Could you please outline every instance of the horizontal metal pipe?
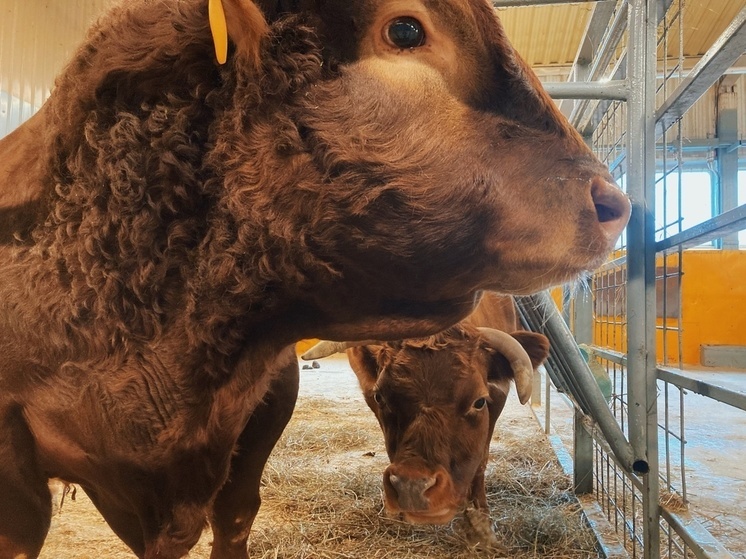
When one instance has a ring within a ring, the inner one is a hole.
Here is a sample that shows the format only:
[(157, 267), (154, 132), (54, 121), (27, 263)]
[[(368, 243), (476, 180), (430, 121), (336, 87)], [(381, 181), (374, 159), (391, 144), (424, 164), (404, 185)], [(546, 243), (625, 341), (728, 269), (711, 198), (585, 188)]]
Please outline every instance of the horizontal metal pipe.
[[(587, 80), (598, 80), (606, 69), (610, 62), (623, 36), (627, 26), (628, 2), (625, 0), (618, 9), (601, 43), (594, 56)], [(570, 122), (577, 128), (583, 119), (588, 103), (587, 101), (583, 101), (575, 106), (569, 118)]]
[[(732, 390), (701, 380), (693, 378), (684, 373), (669, 367), (657, 367), (657, 378), (662, 381), (667, 382), (676, 386), (717, 401), (746, 411), (746, 393)], [(593, 350), (599, 357), (625, 367), (627, 363), (626, 356), (622, 353), (597, 346), (593, 346)]]
[(661, 380), (695, 393), (740, 409), (746, 411), (746, 393), (734, 391), (717, 385), (681, 374), (669, 368), (659, 367), (657, 370), (657, 376)]
[(603, 82), (548, 82), (543, 84), (544, 89), (548, 92), (550, 96), (556, 99), (599, 99), (626, 100), (629, 92), (628, 84), (626, 80), (615, 80)]
[(706, 91), (723, 76), (724, 72), (740, 58), (746, 49), (746, 8), (744, 6), (695, 66), (679, 84), (675, 90), (661, 105), (655, 113), (658, 137), (677, 120), (683, 116)]
[(717, 541), (713, 536), (705, 527), (688, 512), (677, 512), (672, 510), (664, 505), (661, 505), (660, 511), (661, 515), (682, 539), (690, 551), (692, 551), (697, 559), (736, 559), (719, 541)]
[(657, 242), (655, 246), (656, 252), (661, 252), (676, 247), (686, 248), (696, 246), (746, 228), (746, 203), (677, 234)]

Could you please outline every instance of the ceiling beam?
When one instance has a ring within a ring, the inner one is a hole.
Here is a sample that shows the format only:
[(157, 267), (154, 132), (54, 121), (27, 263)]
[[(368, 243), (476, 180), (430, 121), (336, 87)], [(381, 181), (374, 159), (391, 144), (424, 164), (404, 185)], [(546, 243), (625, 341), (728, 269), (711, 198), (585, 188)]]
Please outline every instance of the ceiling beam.
[(691, 71), (687, 75), (672, 94), (666, 99), (656, 112), (656, 131), (659, 136), (685, 114), (694, 104), (746, 51), (746, 7), (744, 7)]
[[(627, 27), (628, 13), (628, 3), (624, 1), (609, 20), (606, 31), (603, 35), (603, 39), (599, 46), (593, 54), (593, 59), (590, 63), (585, 76), (578, 76), (575, 80), (594, 81), (601, 79), (614, 55)], [(587, 99), (575, 104), (569, 118), (571, 124), (578, 128), (590, 104)], [(612, 79), (618, 79), (615, 75)]]
[[(587, 102), (582, 110), (573, 114), (572, 124), (584, 135), (590, 135), (598, 125), (602, 117), (613, 101), (607, 100)], [(619, 80), (626, 79), (627, 57), (627, 51), (625, 47), (622, 53), (609, 76), (605, 76), (606, 79), (613, 80)], [(657, 19), (658, 25), (663, 20), (668, 10), (673, 2), (673, 0), (658, 0)], [(624, 26), (626, 29), (626, 20)]]
[[(587, 81), (596, 48), (600, 45), (605, 31), (609, 25), (614, 12), (616, 1), (612, 0), (607, 2), (598, 2), (593, 9), (593, 13), (589, 19), (573, 63), (572, 68), (568, 76), (568, 81)], [(563, 113), (569, 116), (578, 104), (576, 100), (563, 100), (559, 106)]]

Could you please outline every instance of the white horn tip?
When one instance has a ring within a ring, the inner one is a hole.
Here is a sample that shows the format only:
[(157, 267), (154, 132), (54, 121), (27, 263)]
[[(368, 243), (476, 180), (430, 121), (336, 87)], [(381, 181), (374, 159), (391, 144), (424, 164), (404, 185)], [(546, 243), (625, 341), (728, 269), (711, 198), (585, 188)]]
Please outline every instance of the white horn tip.
[(533, 369), (527, 368), (521, 363), (516, 363), (513, 368), (514, 370), (514, 380), (518, 397), (521, 404), (526, 404), (530, 399), (532, 392), (533, 376), (534, 372)]
[(340, 351), (344, 351), (344, 347), (343, 344), (327, 341), (321, 341), (309, 349), (301, 355), (301, 359), (308, 361), (325, 358)]

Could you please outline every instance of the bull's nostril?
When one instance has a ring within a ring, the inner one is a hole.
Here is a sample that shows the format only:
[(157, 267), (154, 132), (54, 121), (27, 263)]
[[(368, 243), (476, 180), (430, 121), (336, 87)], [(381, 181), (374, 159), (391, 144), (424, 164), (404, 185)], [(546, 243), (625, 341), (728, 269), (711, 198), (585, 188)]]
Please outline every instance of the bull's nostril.
[(615, 239), (622, 231), (626, 225), (630, 215), (631, 207), (630, 203), (626, 195), (615, 185), (607, 181), (600, 177), (595, 177), (591, 182), (591, 195), (598, 221), (609, 236)]
[(599, 222), (603, 223), (617, 219), (622, 215), (617, 209), (601, 204), (596, 203), (595, 207)]
[(408, 511), (426, 511), (430, 506), (429, 500), (431, 492), (438, 486), (438, 479), (436, 475), (428, 475), (424, 472), (404, 472), (392, 473), (389, 468), (384, 474), (384, 485), (387, 503), (392, 504), (397, 508)]

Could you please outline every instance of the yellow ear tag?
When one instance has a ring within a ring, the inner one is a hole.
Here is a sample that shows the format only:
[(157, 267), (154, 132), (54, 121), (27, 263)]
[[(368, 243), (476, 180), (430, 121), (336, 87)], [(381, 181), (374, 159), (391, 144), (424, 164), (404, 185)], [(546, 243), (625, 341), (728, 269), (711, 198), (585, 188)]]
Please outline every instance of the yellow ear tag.
[(224, 64), (227, 59), (228, 39), (226, 18), (221, 0), (209, 0), (208, 9), (209, 21), (215, 49), (216, 56), (219, 64)]

